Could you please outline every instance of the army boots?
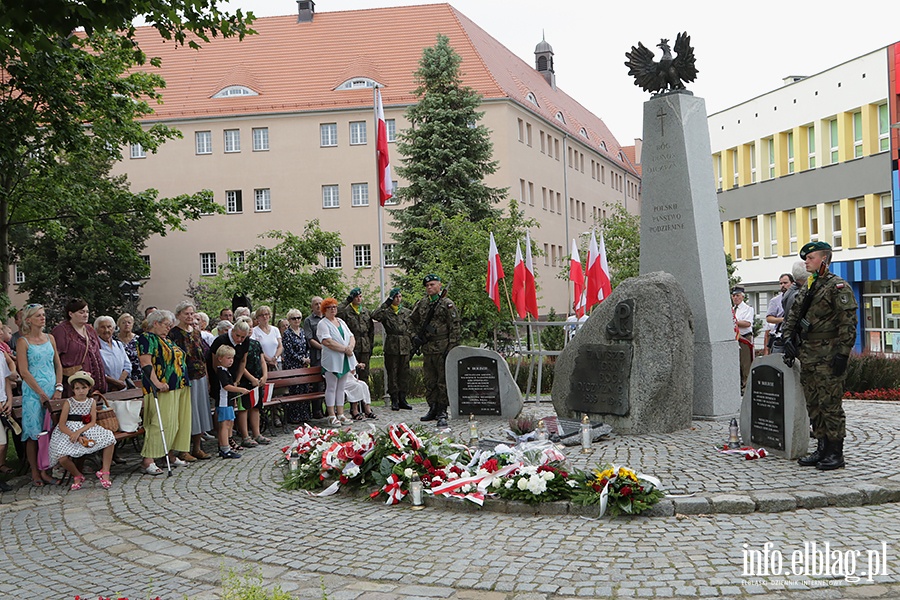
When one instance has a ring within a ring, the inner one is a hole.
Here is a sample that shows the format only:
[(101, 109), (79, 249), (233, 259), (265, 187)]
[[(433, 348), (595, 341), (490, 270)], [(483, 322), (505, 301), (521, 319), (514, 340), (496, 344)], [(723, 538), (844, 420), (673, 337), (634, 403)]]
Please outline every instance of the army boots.
[(816, 469), (825, 471), (838, 469), (844, 467), (845, 463), (843, 455), (843, 439), (838, 440), (827, 440), (825, 455), (816, 465)]
[(802, 457), (797, 461), (800, 466), (815, 466), (826, 456), (826, 448), (828, 444), (826, 438), (817, 438), (817, 447), (815, 451), (804, 457)]
[(399, 408), (405, 410), (412, 410), (412, 406), (407, 402), (406, 397), (406, 392), (399, 392)]

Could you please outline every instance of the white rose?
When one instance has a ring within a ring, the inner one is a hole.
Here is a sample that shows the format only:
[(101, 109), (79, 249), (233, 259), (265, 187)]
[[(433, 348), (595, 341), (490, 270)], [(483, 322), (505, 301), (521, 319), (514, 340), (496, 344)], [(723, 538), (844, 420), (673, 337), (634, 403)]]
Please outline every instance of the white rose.
[(344, 475), (351, 479), (359, 475), (360, 471), (360, 467), (354, 464), (353, 466), (347, 469), (343, 473)]
[(525, 475), (532, 475), (537, 473), (537, 468), (539, 467), (533, 466), (526, 466), (522, 468), (520, 472)]
[(534, 475), (529, 478), (526, 484), (527, 489), (534, 495), (538, 495), (544, 492), (547, 488), (547, 484), (545, 480), (538, 475)]
[(489, 473), (489, 472), (483, 469), (479, 469), (475, 472), (476, 477), (485, 477), (490, 474)]
[(448, 481), (457, 479), (460, 477), (456, 473), (451, 471), (448, 475)]
[(404, 475), (407, 479), (411, 479), (414, 473), (413, 469), (407, 467), (404, 471)]
[(566, 481), (567, 485), (568, 485), (573, 488), (578, 487), (579, 483), (575, 480), (568, 480)]
[(555, 475), (553, 472), (547, 471), (545, 471), (541, 473), (542, 478), (546, 481), (549, 481), (553, 479)]
[(507, 489), (511, 489), (513, 486), (514, 482), (512, 479), (508, 479), (505, 484), (505, 488)]
[(501, 478), (497, 477), (497, 478), (493, 479), (491, 483), (491, 486), (495, 488), (499, 488), (501, 486), (503, 482)]
[(517, 480), (517, 486), (519, 490), (524, 490), (528, 488), (529, 483), (529, 479), (524, 477), (522, 477)]
[(474, 485), (472, 484), (467, 484), (463, 486), (462, 485), (461, 491), (464, 493), (468, 493), (473, 491), (474, 489)]

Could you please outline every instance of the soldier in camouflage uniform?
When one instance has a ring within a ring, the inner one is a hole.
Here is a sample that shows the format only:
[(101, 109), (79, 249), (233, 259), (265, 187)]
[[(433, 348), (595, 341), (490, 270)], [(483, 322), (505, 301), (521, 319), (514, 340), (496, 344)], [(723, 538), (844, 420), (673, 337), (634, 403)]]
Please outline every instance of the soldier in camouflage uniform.
[[(458, 345), (460, 334), (460, 319), (454, 303), (443, 293), (441, 280), (437, 275), (429, 274), (422, 280), (426, 290), (426, 296), (418, 301), (413, 309), (411, 318), (413, 329), (420, 343), (423, 354), (423, 372), (426, 390), (426, 399), (429, 405), (429, 412), (420, 420), (425, 421), (437, 420), (438, 427), (445, 427), (447, 423), (447, 411), (449, 404), (446, 381), (445, 360), (449, 350)], [(427, 325), (424, 333), (420, 333), (428, 318), (429, 310), (437, 302), (432, 319)]]
[(395, 288), (390, 291), (387, 299), (372, 315), (373, 319), (380, 322), (385, 329), (384, 354), (384, 362), (387, 375), (388, 390), (391, 400), (391, 410), (396, 411), (403, 409), (412, 409), (406, 399), (409, 387), (409, 370), (413, 331), (411, 321), (411, 310), (401, 305), (402, 294), (399, 288)]
[(374, 344), (374, 325), (371, 314), (367, 308), (362, 305), (362, 296), (360, 288), (353, 288), (345, 301), (338, 308), (338, 317), (346, 322), (355, 339), (356, 344), (354, 354), (358, 362), (365, 365), (357, 368), (356, 372), (358, 380), (368, 383), (369, 362)]
[[(845, 414), (842, 407), (843, 386), (850, 352), (856, 339), (857, 316), (857, 303), (849, 283), (827, 270), (832, 258), (831, 246), (824, 242), (810, 242), (801, 249), (800, 256), (805, 262), (807, 271), (811, 274), (807, 285), (798, 294), (785, 321), (784, 334), (784, 363), (791, 367), (795, 357), (801, 361), (801, 382), (814, 435), (817, 439), (817, 450), (797, 461), (802, 466), (814, 466), (821, 471), (844, 467), (843, 444), (845, 436)], [(808, 305), (808, 310), (801, 320), (803, 307)], [(807, 304), (807, 294), (812, 294), (811, 301)]]

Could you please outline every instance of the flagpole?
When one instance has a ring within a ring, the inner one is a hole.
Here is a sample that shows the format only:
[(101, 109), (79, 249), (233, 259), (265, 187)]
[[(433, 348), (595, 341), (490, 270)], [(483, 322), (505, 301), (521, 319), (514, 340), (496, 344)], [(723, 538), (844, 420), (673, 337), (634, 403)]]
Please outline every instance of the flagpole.
[(378, 149), (378, 142), (379, 124), (377, 108), (378, 102), (378, 84), (373, 85), (373, 109), (375, 128), (375, 158), (376, 176), (375, 181), (376, 185), (377, 217), (378, 239), (379, 272), (380, 290), (380, 301), (384, 302), (385, 296), (384, 250), (383, 237), (383, 207), (381, 201), (381, 192), (379, 183), (382, 177), (379, 166)]

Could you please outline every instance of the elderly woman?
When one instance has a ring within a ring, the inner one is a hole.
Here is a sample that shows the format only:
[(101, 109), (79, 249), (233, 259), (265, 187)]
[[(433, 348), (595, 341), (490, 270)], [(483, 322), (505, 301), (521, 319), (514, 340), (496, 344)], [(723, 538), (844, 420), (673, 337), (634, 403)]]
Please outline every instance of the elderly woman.
[(190, 382), (191, 416), (191, 435), (192, 451), (181, 453), (180, 458), (187, 462), (194, 462), (198, 459), (205, 460), (213, 457), (201, 449), (202, 433), (212, 429), (213, 425), (211, 415), (204, 345), (200, 330), (196, 323), (194, 304), (187, 299), (177, 305), (175, 311), (176, 324), (168, 333), (168, 339), (173, 342), (186, 354), (187, 372)]
[(215, 339), (215, 335), (209, 331), (210, 319), (208, 315), (204, 312), (196, 312), (197, 325), (200, 330), (201, 336), (207, 347), (207, 352), (209, 347)]
[[(216, 326), (216, 331), (217, 337), (227, 333), (233, 328), (233, 323), (227, 320), (219, 320)], [(212, 343), (209, 345), (212, 346)]]
[(137, 381), (141, 379), (141, 374), (137, 348), (137, 335), (133, 332), (134, 324), (134, 317), (128, 313), (124, 313), (117, 319), (118, 332), (115, 336), (123, 345), (130, 362), (131, 368), (130, 376), (132, 381)]
[(86, 301), (78, 297), (69, 301), (65, 307), (67, 318), (52, 330), (63, 369), (64, 385), (63, 396), (70, 396), (72, 392), (68, 387), (67, 376), (82, 370), (89, 373), (95, 381), (95, 390), (105, 394), (107, 390), (106, 374), (101, 356), (99, 338), (95, 330), (89, 323), (89, 309)]
[[(283, 333), (283, 367), (288, 370), (306, 367), (310, 365), (310, 355), (309, 348), (303, 328), (302, 314), (300, 310), (292, 308), (287, 313), (288, 326)], [(312, 419), (310, 403), (305, 402), (297, 402), (284, 405), (287, 422), (292, 424), (307, 423)], [(289, 394), (293, 395), (307, 392), (308, 385), (289, 387)]]
[[(246, 322), (239, 319), (233, 326), (224, 328), (226, 331), (218, 336), (211, 345), (206, 360), (208, 373), (216, 373), (216, 369), (219, 365), (216, 353), (219, 347), (226, 345), (233, 347), (235, 351), (233, 363), (228, 369), (234, 382), (240, 381), (244, 376), (246, 370), (247, 356), (250, 346), (250, 336), (251, 326)], [(209, 377), (209, 392), (211, 398), (219, 398), (220, 385), (218, 377)], [(240, 444), (235, 444), (233, 450), (240, 450)], [(219, 327), (222, 328), (223, 321), (219, 321)]]
[(325, 397), (327, 416), (333, 426), (352, 423), (352, 420), (343, 413), (344, 404), (345, 384), (358, 364), (354, 355), (355, 339), (346, 323), (337, 316), (338, 304), (335, 298), (326, 298), (321, 305), (324, 315), (317, 327), (317, 338), (323, 346), (321, 364), (326, 386)]
[(115, 391), (125, 389), (129, 385), (132, 368), (130, 360), (127, 355), (124, 344), (114, 338), (115, 321), (109, 316), (101, 316), (94, 320), (94, 327), (99, 338), (101, 359), (102, 358), (106, 375), (106, 381), (109, 391)]
[[(175, 323), (175, 316), (168, 310), (155, 310), (146, 317), (143, 333), (138, 338), (139, 359), (142, 369), (150, 366), (149, 377), (143, 377), (145, 442), (141, 452), (143, 457), (142, 470), (145, 474), (158, 475), (163, 472), (155, 462), (156, 458), (165, 456), (166, 448), (161, 437), (164, 431), (172, 466), (183, 466), (187, 464), (176, 456), (190, 449), (191, 400), (185, 352), (166, 337)], [(158, 403), (153, 398), (154, 387), (157, 391)]]
[(251, 338), (259, 342), (262, 348), (264, 354), (264, 358), (270, 371), (277, 369), (277, 364), (283, 352), (282, 340), (280, 331), (275, 327), (271, 325), (272, 313), (270, 307), (266, 306), (260, 306), (255, 313), (255, 317), (258, 324), (252, 330)]

